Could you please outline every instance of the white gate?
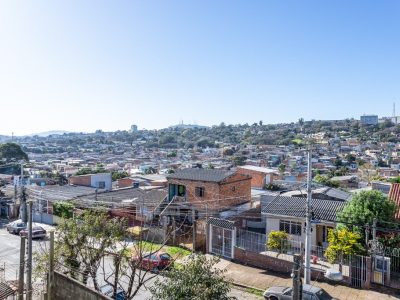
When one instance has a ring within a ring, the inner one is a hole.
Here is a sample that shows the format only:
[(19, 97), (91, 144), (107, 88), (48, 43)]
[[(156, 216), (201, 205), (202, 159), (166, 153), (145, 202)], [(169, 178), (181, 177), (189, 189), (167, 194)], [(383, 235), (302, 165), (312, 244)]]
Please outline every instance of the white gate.
[(208, 220), (209, 228), (209, 252), (214, 254), (220, 256), (230, 259), (234, 259), (234, 247), (236, 243), (236, 229), (234, 226), (234, 222), (222, 219), (211, 218)]

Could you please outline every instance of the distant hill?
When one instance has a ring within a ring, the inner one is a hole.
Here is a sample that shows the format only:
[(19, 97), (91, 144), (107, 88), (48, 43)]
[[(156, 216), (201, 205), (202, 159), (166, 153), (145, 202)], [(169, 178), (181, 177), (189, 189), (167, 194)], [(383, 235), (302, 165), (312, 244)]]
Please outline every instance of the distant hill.
[(210, 128), (207, 126), (198, 125), (192, 124), (177, 124), (179, 125), (175, 125), (169, 126), (169, 128), (174, 129), (193, 129)]
[(70, 132), (62, 130), (52, 130), (54, 131), (49, 131), (37, 133), (26, 135), (29, 136), (33, 136), (46, 137), (52, 135), (63, 135), (65, 133), (70, 133)]

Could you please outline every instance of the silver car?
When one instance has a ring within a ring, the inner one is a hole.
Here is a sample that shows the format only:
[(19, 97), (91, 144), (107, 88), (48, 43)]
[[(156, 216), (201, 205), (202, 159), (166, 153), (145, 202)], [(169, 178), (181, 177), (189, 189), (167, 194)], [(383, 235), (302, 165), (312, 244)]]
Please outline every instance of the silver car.
[(9, 233), (19, 234), (21, 230), (26, 229), (27, 227), (26, 223), (22, 222), (21, 220), (17, 220), (17, 221), (12, 222), (8, 224), (6, 228)]
[[(292, 300), (293, 289), (290, 287), (279, 286), (275, 286), (270, 288), (265, 291), (263, 295), (265, 300)], [(336, 300), (327, 293), (324, 289), (307, 284), (303, 284), (303, 300)]]

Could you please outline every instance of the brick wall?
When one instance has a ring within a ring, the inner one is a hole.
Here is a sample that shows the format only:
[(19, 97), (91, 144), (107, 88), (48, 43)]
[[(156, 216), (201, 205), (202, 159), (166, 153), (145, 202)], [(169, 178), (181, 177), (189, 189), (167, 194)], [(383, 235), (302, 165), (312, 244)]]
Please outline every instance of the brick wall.
[[(251, 186), (257, 188), (263, 188), (265, 184), (265, 180), (266, 174), (258, 171), (250, 170), (238, 167), (237, 173), (245, 175), (248, 175), (252, 177), (251, 182)], [(273, 175), (271, 173), (271, 180), (272, 182), (272, 177)]]
[(54, 283), (53, 294), (52, 299), (75, 300), (81, 299), (90, 300), (112, 300), (112, 299), (88, 287), (77, 281), (58, 272), (54, 272)]
[(123, 179), (119, 179), (117, 184), (119, 188), (123, 188), (132, 187), (133, 185), (134, 180), (130, 178), (121, 178)]
[(289, 261), (283, 260), (258, 253), (254, 252), (247, 251), (238, 247), (234, 247), (234, 260), (242, 264), (248, 265), (277, 272), (284, 273), (292, 273), (293, 263)]
[(81, 186), (91, 186), (91, 176), (89, 175), (84, 175), (80, 176), (71, 176), (69, 179), (69, 184)]
[[(251, 200), (251, 179), (241, 174), (235, 174), (222, 183), (185, 180), (178, 180), (170, 179), (167, 183), (172, 184), (184, 185), (186, 188), (186, 197), (187, 201), (193, 203), (193, 206), (200, 209), (204, 209), (206, 203), (209, 210), (217, 210), (234, 206)], [(205, 192), (203, 197), (196, 196), (196, 187), (203, 187)]]
[[(292, 261), (283, 260), (278, 257), (274, 257), (259, 253), (248, 251), (242, 248), (234, 247), (234, 260), (239, 263), (280, 273), (284, 273), (289, 275), (292, 273), (293, 263)], [(324, 281), (325, 279), (321, 271), (315, 270), (311, 270), (311, 278), (314, 280)], [(349, 279), (345, 277), (344, 281), (347, 283)], [(304, 273), (304, 270), (300, 271)]]

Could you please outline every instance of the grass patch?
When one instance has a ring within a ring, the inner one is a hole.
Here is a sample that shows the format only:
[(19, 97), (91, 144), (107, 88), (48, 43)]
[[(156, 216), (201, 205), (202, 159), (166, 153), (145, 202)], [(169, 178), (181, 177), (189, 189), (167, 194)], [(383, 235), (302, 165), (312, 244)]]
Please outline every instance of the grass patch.
[(163, 245), (155, 243), (153, 243), (145, 241), (140, 241), (137, 245), (132, 247), (131, 249), (131, 253), (134, 254), (134, 252), (138, 249), (142, 249), (142, 252), (151, 252), (162, 251), (167, 253), (173, 257), (173, 259), (178, 259), (182, 258), (191, 254), (191, 251), (188, 250), (180, 247), (174, 246)]
[(263, 297), (263, 291), (258, 289), (252, 288), (247, 288), (246, 287), (245, 292), (256, 295), (256, 296)]

